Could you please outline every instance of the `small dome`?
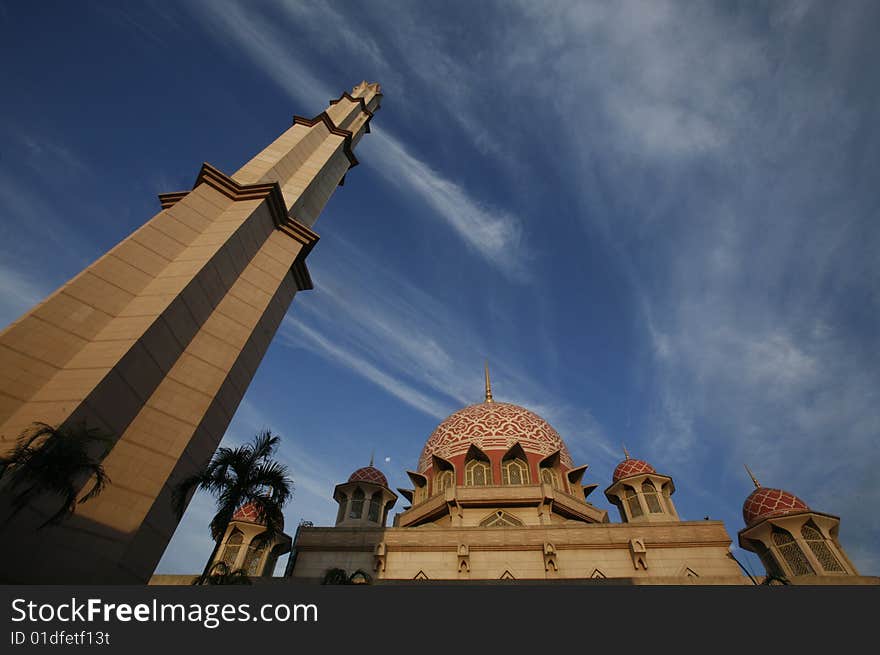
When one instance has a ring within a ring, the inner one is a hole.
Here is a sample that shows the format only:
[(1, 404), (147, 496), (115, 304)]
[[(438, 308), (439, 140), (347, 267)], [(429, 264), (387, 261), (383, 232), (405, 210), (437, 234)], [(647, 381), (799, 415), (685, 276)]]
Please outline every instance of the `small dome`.
[(376, 484), (388, 488), (388, 483), (386, 478), (382, 472), (372, 466), (367, 466), (359, 469), (352, 473), (347, 482), (367, 482)]
[[(260, 520), (258, 511), (254, 502), (243, 504), (233, 515), (232, 520), (246, 522), (264, 526), (266, 521)], [(283, 515), (281, 518), (281, 526), (283, 530)]]
[(656, 473), (655, 469), (645, 461), (637, 459), (627, 458), (618, 464), (613, 473), (613, 482), (632, 476), (647, 473)]
[(748, 496), (743, 505), (743, 518), (746, 525), (750, 526), (755, 523), (766, 518), (809, 511), (809, 507), (798, 497), (783, 490), (763, 487), (758, 487)]

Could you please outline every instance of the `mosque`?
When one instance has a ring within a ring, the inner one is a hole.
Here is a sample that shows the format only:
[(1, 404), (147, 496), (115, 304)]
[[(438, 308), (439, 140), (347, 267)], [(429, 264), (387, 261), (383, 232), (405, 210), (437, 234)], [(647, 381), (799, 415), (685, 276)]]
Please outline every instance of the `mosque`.
[[(191, 189), (159, 194), (159, 212), (0, 333), (0, 456), (13, 452), (35, 422), (82, 435), (101, 433), (100, 466), (111, 483), (97, 495), (89, 491), (89, 474), (77, 471), (67, 479), (77, 510), (58, 523), (58, 498), (42, 493), (19, 508), (10, 493), (0, 493), (0, 522), (15, 539), (5, 539), (0, 582), (23, 584), (188, 584), (193, 576), (152, 575), (181, 518), (170, 502), (180, 482), (202, 470), (215, 452), (294, 297), (314, 287), (305, 260), (320, 237), (313, 229), (322, 209), (358, 162), (354, 152), (384, 98), (379, 83), (364, 80), (312, 117), (296, 115), (280, 135), (231, 175), (204, 162)], [(672, 499), (675, 489), (672, 477), (629, 455), (618, 465), (604, 494), (620, 515), (618, 523), (589, 499), (598, 485), (582, 483), (587, 466), (576, 464), (559, 434), (542, 418), (522, 406), (494, 401), (487, 368), (484, 401), (461, 409), (442, 422), (428, 438), (415, 470), (406, 472), (413, 486), (392, 492), (384, 474), (372, 465), (357, 470), (332, 492), (339, 509), (334, 527), (299, 525), (294, 536), (280, 535), (272, 543), (254, 539), (264, 531), (253, 507), (239, 507), (217, 550), (219, 560), (259, 581), (400, 583), (407, 581), (610, 581), (632, 584), (753, 584), (730, 554), (731, 539), (721, 521), (682, 521)], [(770, 579), (796, 583), (877, 584), (880, 578), (860, 577), (838, 540), (839, 518), (814, 510), (790, 493), (757, 485), (745, 501), (739, 545), (759, 555)], [(271, 578), (279, 557), (290, 552), (284, 578)], [(387, 523), (401, 495), (408, 504)]]
[[(625, 457), (617, 466), (603, 495), (619, 514), (619, 522), (588, 500), (599, 485), (582, 483), (587, 466), (575, 463), (560, 436), (548, 422), (522, 406), (494, 401), (487, 367), (484, 401), (459, 410), (440, 423), (426, 441), (415, 471), (406, 471), (413, 487), (391, 491), (386, 476), (372, 464), (358, 469), (332, 491), (339, 508), (334, 527), (300, 524), (293, 539), (284, 534), (269, 546), (248, 546), (261, 529), (255, 513), (244, 507), (235, 516), (216, 558), (232, 568), (243, 568), (252, 575), (272, 575), (279, 553), (291, 552), (283, 579), (300, 583), (380, 583), (521, 581), (683, 585), (822, 584), (879, 584), (880, 578), (860, 576), (838, 540), (839, 518), (813, 509), (790, 492), (761, 486), (752, 475), (756, 487), (743, 504), (744, 527), (738, 534), (739, 546), (759, 555), (768, 575), (758, 578), (745, 574), (730, 552), (731, 539), (722, 521), (681, 519), (673, 502), (674, 478), (624, 451)], [(401, 496), (408, 503), (387, 528), (389, 514)]]

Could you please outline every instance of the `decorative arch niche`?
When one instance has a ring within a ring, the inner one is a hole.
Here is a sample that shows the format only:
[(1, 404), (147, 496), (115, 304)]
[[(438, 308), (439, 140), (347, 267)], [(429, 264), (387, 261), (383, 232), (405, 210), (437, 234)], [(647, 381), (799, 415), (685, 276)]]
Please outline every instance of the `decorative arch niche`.
[(515, 443), (502, 458), (501, 465), (502, 484), (507, 485), (524, 485), (529, 484), (530, 480), (528, 458), (520, 443)]
[(507, 527), (521, 527), (525, 524), (520, 519), (502, 510), (497, 510), (486, 517), (479, 523), (480, 527), (500, 528)]
[(490, 461), (488, 456), (481, 450), (474, 445), (471, 445), (467, 452), (465, 460), (465, 486), (484, 486), (492, 484), (492, 474)]

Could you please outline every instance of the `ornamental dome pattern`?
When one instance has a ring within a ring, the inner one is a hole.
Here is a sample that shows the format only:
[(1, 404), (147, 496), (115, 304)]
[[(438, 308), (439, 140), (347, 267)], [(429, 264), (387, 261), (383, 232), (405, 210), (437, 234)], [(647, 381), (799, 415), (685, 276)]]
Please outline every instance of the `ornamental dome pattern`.
[[(250, 523), (260, 525), (264, 525), (267, 523), (259, 518), (259, 513), (254, 502), (243, 504), (233, 515), (232, 520)], [(281, 525), (283, 530), (283, 515), (281, 518)]]
[(456, 412), (440, 423), (428, 439), (420, 457), (418, 467), (419, 472), (423, 472), (431, 466), (431, 457), (435, 455), (446, 459), (465, 454), (472, 444), (481, 450), (507, 450), (518, 442), (525, 452), (546, 456), (560, 450), (560, 463), (567, 468), (574, 468), (571, 456), (558, 433), (540, 416), (518, 405), (498, 402), (486, 402), (466, 407)]
[(372, 466), (367, 466), (359, 469), (352, 473), (347, 482), (364, 482), (373, 483), (388, 488), (388, 483), (386, 478), (382, 472)]
[(746, 525), (750, 526), (766, 518), (798, 513), (810, 510), (806, 503), (794, 495), (783, 490), (763, 487), (758, 487), (748, 496), (743, 505), (743, 518)]
[(655, 469), (649, 464), (642, 460), (627, 458), (618, 464), (614, 471), (612, 476), (613, 482), (635, 475), (647, 473), (656, 473)]

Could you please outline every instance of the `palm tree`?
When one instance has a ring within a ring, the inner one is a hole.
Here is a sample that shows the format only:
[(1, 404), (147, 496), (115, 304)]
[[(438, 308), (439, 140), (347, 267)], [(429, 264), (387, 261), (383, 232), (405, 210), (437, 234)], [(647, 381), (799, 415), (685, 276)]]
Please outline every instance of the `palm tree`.
[[(101, 463), (113, 439), (96, 428), (88, 428), (84, 422), (75, 425), (54, 427), (45, 423), (35, 422), (30, 429), (23, 432), (10, 454), (0, 458), (0, 480), (11, 494), (13, 511), (7, 519), (6, 525), (35, 497), (46, 494), (58, 495), (64, 499), (61, 508), (40, 525), (38, 529), (58, 523), (74, 513), (77, 503), (84, 503), (100, 494), (110, 481)], [(88, 492), (77, 500), (84, 481), (88, 477), (95, 478)]]
[(204, 583), (210, 578), (212, 565), (235, 511), (245, 504), (252, 504), (257, 511), (258, 519), (265, 524), (265, 530), (258, 538), (263, 543), (269, 543), (283, 531), (282, 509), (292, 494), (293, 480), (287, 476), (288, 468), (271, 458), (281, 438), (266, 430), (255, 436), (253, 442), (233, 449), (226, 447), (220, 448), (204, 470), (185, 479), (178, 484), (173, 495), (174, 508), (181, 519), (191, 493), (198, 489), (203, 489), (216, 497), (217, 511), (210, 524), (211, 535), (215, 542), (213, 550), (199, 579)]

